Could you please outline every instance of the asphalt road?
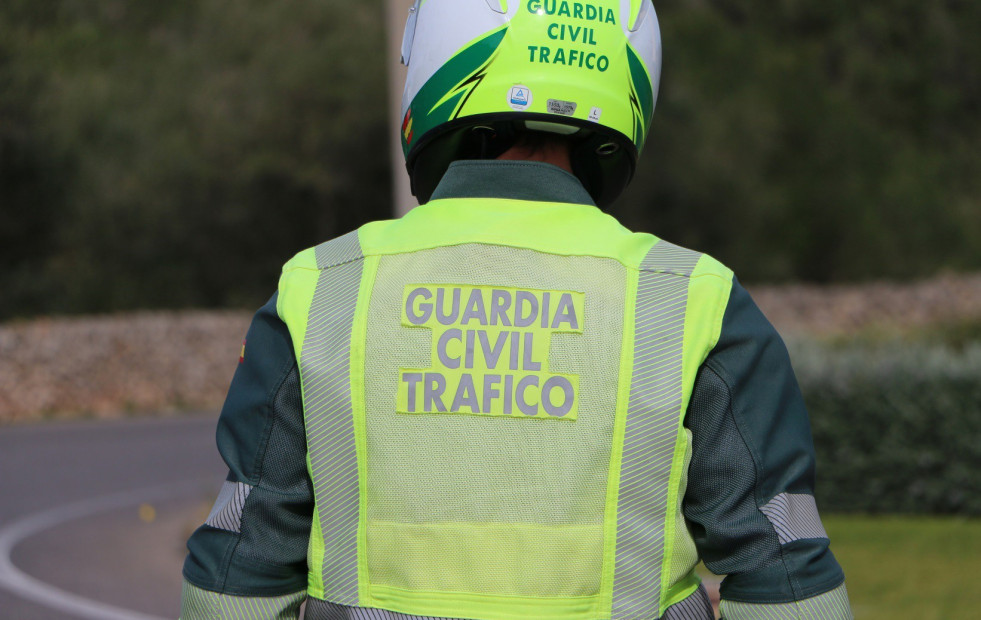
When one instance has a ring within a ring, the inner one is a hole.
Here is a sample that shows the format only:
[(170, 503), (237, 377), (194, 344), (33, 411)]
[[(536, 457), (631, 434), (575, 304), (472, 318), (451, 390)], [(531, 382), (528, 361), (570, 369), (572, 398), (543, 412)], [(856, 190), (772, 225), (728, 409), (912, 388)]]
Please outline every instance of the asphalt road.
[(53, 423), (26, 427), (0, 428), (0, 620), (152, 620), (178, 617), (181, 580), (180, 573), (186, 537), (205, 517), (226, 472), (214, 446), (215, 415), (102, 422)]
[[(215, 415), (174, 418), (52, 424), (0, 429), (0, 620), (172, 620), (178, 617), (184, 543), (190, 533), (204, 520), (227, 472), (214, 445)], [(718, 582), (706, 582), (715, 603), (718, 599)]]

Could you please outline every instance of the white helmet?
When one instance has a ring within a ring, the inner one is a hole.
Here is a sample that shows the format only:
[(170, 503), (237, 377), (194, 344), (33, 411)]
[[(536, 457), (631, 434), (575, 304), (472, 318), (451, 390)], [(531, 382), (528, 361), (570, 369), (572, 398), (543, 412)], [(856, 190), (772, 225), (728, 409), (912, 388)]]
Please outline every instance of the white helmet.
[(495, 157), (512, 145), (518, 132), (537, 129), (570, 136), (573, 170), (600, 206), (613, 202), (630, 180), (650, 127), (659, 84), (662, 51), (658, 21), (651, 0), (417, 0), (409, 13), (402, 48), (402, 61), (409, 67), (402, 102), (402, 144), (415, 196), (426, 203), (449, 164), (456, 159)]

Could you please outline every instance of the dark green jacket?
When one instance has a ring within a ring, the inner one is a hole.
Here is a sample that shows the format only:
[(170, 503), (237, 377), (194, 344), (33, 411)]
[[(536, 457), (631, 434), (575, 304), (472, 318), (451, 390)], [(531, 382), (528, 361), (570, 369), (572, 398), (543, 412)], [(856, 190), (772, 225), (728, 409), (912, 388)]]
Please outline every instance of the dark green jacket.
[[(714, 573), (728, 575), (720, 587), (726, 614), (733, 619), (757, 617), (838, 619), (850, 617), (841, 569), (831, 553), (813, 501), (814, 453), (804, 404), (782, 340), (737, 281), (733, 283), (718, 342), (699, 372), (684, 424), (692, 435), (692, 455), (683, 512), (701, 558)], [(184, 619), (240, 617), (245, 609), (259, 609), (251, 617), (293, 617), (306, 592), (307, 548), (314, 502), (308, 473), (299, 373), (289, 332), (277, 314), (275, 297), (257, 312), (248, 334), (244, 357), (237, 370), (218, 424), (217, 444), (230, 472), (210, 518), (190, 537), (185, 565)], [(432, 198), (473, 197), (593, 204), (574, 176), (547, 164), (521, 162), (455, 162)]]

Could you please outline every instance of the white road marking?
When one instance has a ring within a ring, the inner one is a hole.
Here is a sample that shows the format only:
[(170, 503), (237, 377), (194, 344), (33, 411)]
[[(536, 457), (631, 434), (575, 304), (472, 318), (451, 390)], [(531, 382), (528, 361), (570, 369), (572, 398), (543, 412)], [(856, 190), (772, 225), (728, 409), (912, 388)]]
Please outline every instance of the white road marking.
[(85, 500), (26, 516), (0, 529), (0, 587), (39, 604), (76, 617), (94, 620), (166, 620), (161, 618), (95, 601), (60, 589), (30, 576), (16, 568), (11, 561), (11, 553), (16, 545), (30, 536), (72, 520), (149, 501), (158, 501), (188, 494), (200, 488), (200, 481), (195, 481), (133, 490)]

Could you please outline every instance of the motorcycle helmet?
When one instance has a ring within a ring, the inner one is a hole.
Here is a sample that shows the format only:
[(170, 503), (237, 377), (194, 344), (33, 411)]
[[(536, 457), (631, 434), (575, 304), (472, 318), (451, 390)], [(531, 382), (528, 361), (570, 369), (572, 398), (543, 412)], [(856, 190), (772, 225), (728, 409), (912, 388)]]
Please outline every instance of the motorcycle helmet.
[(413, 192), (422, 204), (428, 200), (452, 160), (494, 157), (509, 149), (522, 131), (542, 131), (566, 136), (570, 144), (573, 171), (599, 206), (609, 205), (631, 181), (639, 153), (649, 132), (659, 84), (662, 53), (658, 20), (651, 0), (416, 0), (408, 15), (402, 47), (402, 61), (408, 68), (403, 96), (401, 138)]

